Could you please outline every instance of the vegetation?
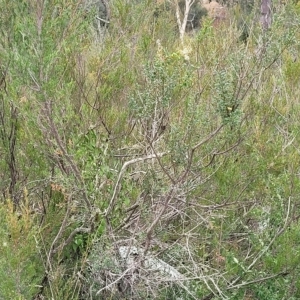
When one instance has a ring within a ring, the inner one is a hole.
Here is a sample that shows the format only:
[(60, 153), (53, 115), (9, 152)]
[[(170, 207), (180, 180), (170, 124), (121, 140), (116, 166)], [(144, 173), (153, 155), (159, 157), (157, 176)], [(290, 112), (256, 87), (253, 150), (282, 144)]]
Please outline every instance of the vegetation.
[[(196, 19), (200, 27), (190, 30), (184, 22), (185, 7), (181, 4), (173, 9), (164, 9), (154, 1), (110, 0), (108, 14), (107, 1), (101, 1), (100, 23), (95, 21), (95, 9), (84, 5), (85, 1), (66, 0), (0, 1), (2, 9), (0, 13), (0, 158), (0, 299), (169, 299), (300, 299), (299, 197), (300, 193), (299, 159), (300, 153), (300, 87), (299, 38), (300, 8), (298, 3), (273, 2), (273, 24), (267, 31), (261, 28), (254, 9), (245, 18), (239, 4), (230, 3), (226, 19), (216, 23), (197, 6), (201, 19)], [(244, 28), (239, 26), (240, 19), (247, 20), (247, 37), (240, 41)]]

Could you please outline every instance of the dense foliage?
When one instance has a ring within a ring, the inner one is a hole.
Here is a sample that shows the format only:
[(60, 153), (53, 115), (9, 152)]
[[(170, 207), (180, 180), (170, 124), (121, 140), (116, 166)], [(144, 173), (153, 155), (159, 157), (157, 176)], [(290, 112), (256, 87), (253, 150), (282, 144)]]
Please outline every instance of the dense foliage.
[[(264, 31), (257, 21), (257, 9), (247, 10), (246, 16), (238, 2), (230, 3), (226, 19), (216, 23), (201, 11), (200, 28), (189, 30), (180, 40), (175, 9), (162, 9), (162, 1), (109, 0), (109, 19), (107, 3), (102, 1), (100, 14), (94, 7), (84, 5), (85, 1), (57, 0), (14, 1), (0, 0), (0, 69), (0, 299), (188, 299), (300, 299), (300, 228), (299, 221), (300, 165), (300, 84), (299, 40), (300, 8), (298, 3), (284, 3), (274, 0), (272, 27)], [(240, 39), (245, 29), (239, 23), (247, 21), (247, 37)]]

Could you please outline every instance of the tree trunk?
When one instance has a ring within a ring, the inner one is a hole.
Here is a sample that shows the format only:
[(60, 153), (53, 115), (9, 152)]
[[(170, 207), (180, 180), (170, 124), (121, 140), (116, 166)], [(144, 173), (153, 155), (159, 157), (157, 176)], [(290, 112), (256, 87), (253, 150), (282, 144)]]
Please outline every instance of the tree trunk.
[(272, 15), (271, 8), (271, 1), (273, 0), (262, 0), (261, 5), (261, 14), (260, 21), (263, 29), (266, 30), (270, 28), (271, 24), (271, 13)]

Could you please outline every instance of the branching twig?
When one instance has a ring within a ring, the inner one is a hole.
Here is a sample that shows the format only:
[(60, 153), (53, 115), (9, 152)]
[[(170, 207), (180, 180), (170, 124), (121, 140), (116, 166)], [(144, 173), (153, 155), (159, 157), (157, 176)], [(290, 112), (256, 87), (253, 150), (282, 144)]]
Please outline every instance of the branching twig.
[(113, 286), (113, 285), (117, 283), (124, 277), (125, 277), (126, 274), (130, 272), (129, 271), (133, 270), (133, 267), (131, 267), (126, 270), (114, 281), (100, 289), (96, 294), (97, 297), (102, 291), (103, 291), (108, 289)]
[(227, 290), (236, 289), (237, 289), (250, 285), (257, 283), (261, 283), (261, 282), (281, 276), (285, 276), (289, 274), (286, 272), (279, 272), (281, 273), (271, 275), (266, 277), (261, 278), (246, 282), (243, 282), (243, 283), (228, 287)]
[[(268, 245), (260, 252), (258, 254), (250, 265), (247, 267), (246, 272), (246, 273), (250, 271), (252, 268), (263, 255), (268, 251), (275, 241), (284, 231), (287, 228), (288, 224), (288, 219), (290, 212), (290, 206), (291, 198), (289, 198), (288, 205), (288, 207), (285, 220), (283, 227), (279, 229)], [(241, 276), (240, 276), (230, 283), (230, 285), (228, 289), (235, 285), (235, 284), (241, 280)]]
[(146, 239), (144, 255), (146, 255), (146, 254), (148, 250), (149, 249), (153, 231), (155, 227), (165, 212), (167, 208), (169, 203), (173, 197), (173, 196), (177, 190), (177, 186), (172, 186), (167, 195), (163, 204), (163, 206), (158, 214), (152, 223), (147, 230), (146, 235)]
[(214, 131), (208, 136), (204, 139), (198, 143), (196, 144), (192, 147), (192, 151), (194, 151), (201, 146), (207, 142), (213, 137), (222, 129), (224, 125), (223, 124), (221, 125)]
[(222, 124), (214, 131), (211, 134), (201, 141), (193, 146), (190, 152), (190, 153), (186, 169), (185, 170), (181, 176), (179, 180), (179, 181), (183, 181), (186, 177), (190, 171), (193, 159), (194, 154), (196, 150), (196, 149), (200, 147), (211, 139), (222, 129), (224, 125)]
[(78, 233), (89, 233), (91, 232), (91, 228), (87, 228), (79, 227), (72, 231), (72, 232), (69, 236), (62, 244), (55, 248), (52, 252), (54, 254), (58, 252), (58, 251), (62, 249), (66, 246), (73, 240), (74, 236)]
[(64, 146), (60, 136), (58, 132), (57, 127), (53, 121), (53, 119), (51, 115), (51, 102), (46, 102), (45, 105), (45, 117), (46, 117), (52, 134), (59, 148), (62, 153), (64, 158), (66, 159), (70, 166), (78, 182), (81, 185), (82, 189), (83, 198), (89, 211), (93, 210), (92, 209), (92, 206), (88, 198), (88, 196), (85, 189), (85, 184), (83, 180), (79, 170), (67, 152), (66, 148)]
[(164, 151), (163, 153), (159, 153), (150, 155), (147, 156), (134, 159), (131, 160), (124, 163), (119, 173), (117, 181), (115, 185), (112, 197), (108, 206), (105, 212), (105, 217), (107, 217), (113, 208), (114, 204), (115, 204), (115, 200), (120, 189), (121, 188), (120, 183), (123, 175), (128, 167), (133, 164), (147, 160), (159, 157), (166, 155), (166, 154)]
[(72, 194), (68, 196), (67, 205), (67, 210), (65, 214), (64, 218), (59, 230), (52, 243), (50, 247), (49, 251), (47, 255), (47, 270), (51, 265), (51, 259), (54, 253), (54, 248), (57, 242), (61, 237), (65, 230), (67, 226), (67, 222), (69, 217), (70, 209), (70, 205)]

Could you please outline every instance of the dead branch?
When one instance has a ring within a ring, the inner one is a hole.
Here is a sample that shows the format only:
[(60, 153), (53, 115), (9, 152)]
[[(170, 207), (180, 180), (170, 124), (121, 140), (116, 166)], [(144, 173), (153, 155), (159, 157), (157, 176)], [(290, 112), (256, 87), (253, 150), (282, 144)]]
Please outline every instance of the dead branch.
[(105, 217), (107, 217), (113, 208), (114, 204), (115, 204), (115, 200), (119, 191), (120, 191), (121, 186), (120, 183), (123, 176), (123, 175), (128, 167), (133, 164), (147, 160), (164, 156), (166, 153), (164, 152), (162, 153), (152, 154), (147, 156), (134, 159), (131, 160), (124, 163), (119, 173), (117, 181), (114, 188), (113, 194), (107, 209), (106, 209), (105, 213)]
[(52, 103), (51, 101), (47, 101), (45, 104), (44, 112), (44, 116), (46, 119), (50, 128), (52, 134), (59, 148), (63, 155), (63, 156), (69, 164), (74, 174), (76, 179), (82, 188), (82, 193), (84, 201), (86, 204), (87, 208), (88, 208), (90, 212), (92, 210), (92, 206), (88, 198), (85, 187), (85, 184), (83, 180), (79, 170), (74, 162), (68, 153), (58, 132), (57, 127), (53, 120), (52, 115), (51, 109)]
[(67, 204), (67, 210), (65, 214), (64, 218), (59, 230), (52, 243), (48, 252), (47, 257), (47, 271), (51, 266), (51, 260), (54, 253), (54, 248), (58, 240), (60, 239), (64, 232), (67, 226), (67, 222), (69, 217), (70, 211), (70, 204), (72, 196), (72, 194), (71, 193), (68, 197)]
[(76, 234), (81, 233), (89, 233), (91, 232), (91, 228), (87, 228), (79, 227), (72, 231), (72, 232), (69, 236), (62, 244), (55, 248), (52, 252), (54, 254), (58, 252), (60, 250), (67, 246), (73, 239)]

